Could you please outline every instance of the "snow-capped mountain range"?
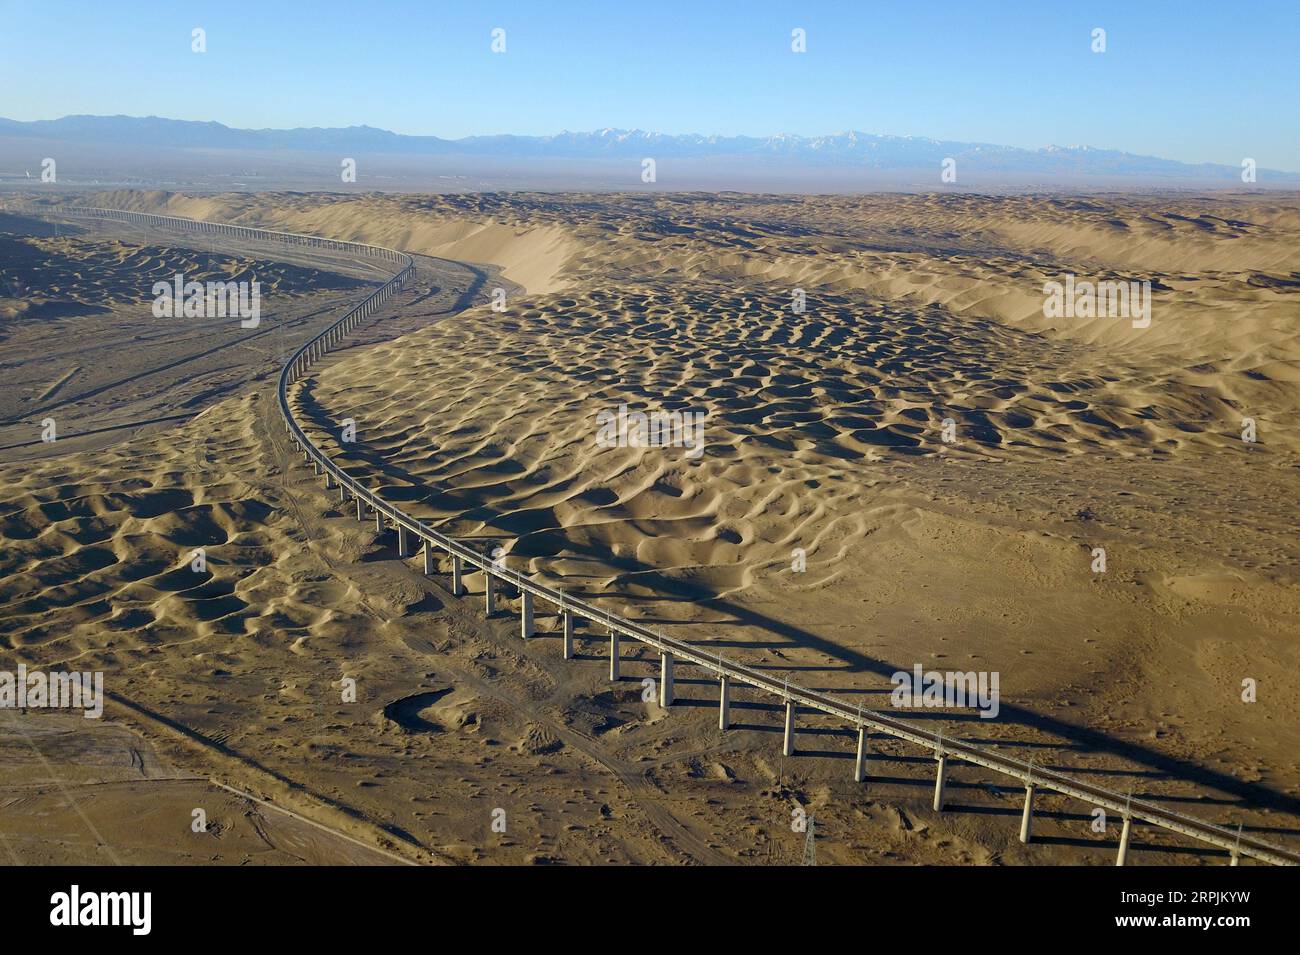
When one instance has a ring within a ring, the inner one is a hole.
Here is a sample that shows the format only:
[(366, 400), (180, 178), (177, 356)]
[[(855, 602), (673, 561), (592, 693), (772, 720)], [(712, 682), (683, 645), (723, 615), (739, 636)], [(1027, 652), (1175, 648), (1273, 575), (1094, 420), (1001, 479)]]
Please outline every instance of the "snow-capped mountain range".
[[(165, 149), (330, 152), (345, 155), (363, 154), (494, 157), (499, 158), (627, 159), (720, 158), (763, 164), (786, 164), (885, 170), (934, 167), (951, 157), (960, 167), (998, 173), (1240, 180), (1241, 166), (1189, 163), (1087, 146), (1052, 146), (1036, 149), (850, 131), (815, 137), (786, 134), (758, 137), (660, 133), (609, 128), (586, 132), (563, 132), (550, 136), (492, 135), (458, 139), (405, 135), (364, 125), (343, 128), (237, 129), (219, 123), (144, 117), (79, 115), (53, 120), (22, 122), (0, 118), (0, 136), (6, 137)], [(1259, 174), (1300, 182), (1300, 174), (1259, 169)]]

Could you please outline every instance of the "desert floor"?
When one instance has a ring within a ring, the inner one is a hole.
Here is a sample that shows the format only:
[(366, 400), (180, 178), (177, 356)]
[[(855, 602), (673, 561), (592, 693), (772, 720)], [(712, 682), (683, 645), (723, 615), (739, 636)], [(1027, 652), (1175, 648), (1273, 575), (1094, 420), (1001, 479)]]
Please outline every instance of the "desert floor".
[[(551, 583), (732, 658), (1143, 798), (1300, 849), (1300, 542), (1295, 514), (1300, 388), (1300, 197), (1275, 195), (1039, 197), (486, 194), (469, 196), (182, 195), (120, 191), (81, 201), (378, 243), (418, 254), (417, 280), (292, 396), (314, 439), (404, 507)], [(1033, 843), (1016, 841), (1023, 791), (975, 766), (953, 766), (946, 812), (930, 811), (934, 759), (916, 748), (873, 738), (866, 784), (852, 783), (853, 735), (812, 715), (801, 717), (797, 755), (781, 757), (779, 706), (736, 692), (731, 731), (717, 730), (717, 685), (682, 668), (670, 710), (644, 697), (658, 658), (626, 645), (621, 681), (609, 683), (600, 629), (579, 630), (579, 658), (564, 662), (552, 615), (524, 642), (509, 598), (485, 621), (478, 574), (464, 600), (339, 505), (289, 450), (273, 386), (282, 358), (382, 278), (370, 262), (121, 226), (50, 226), (15, 209), (0, 222), (0, 668), (103, 670), (109, 698), (104, 721), (36, 710), (0, 712), (0, 860), (15, 862), (335, 862), (794, 863), (805, 849), (795, 810), (815, 815), (818, 863), (1112, 864), (1119, 821), (1094, 832), (1092, 806), (1040, 793)], [(152, 318), (149, 288), (177, 271), (263, 282), (262, 326)], [(892, 709), (890, 674), (924, 668), (999, 673), (1001, 712)], [(623, 405), (706, 413), (705, 451), (598, 445), (597, 414)], [(1044, 317), (1043, 284), (1065, 277), (1151, 281), (1153, 319)], [(1147, 826), (1137, 828), (1131, 863), (1223, 864), (1225, 854)], [(206, 811), (208, 832), (191, 831), (194, 809)], [(61, 438), (39, 441), (48, 416)]]

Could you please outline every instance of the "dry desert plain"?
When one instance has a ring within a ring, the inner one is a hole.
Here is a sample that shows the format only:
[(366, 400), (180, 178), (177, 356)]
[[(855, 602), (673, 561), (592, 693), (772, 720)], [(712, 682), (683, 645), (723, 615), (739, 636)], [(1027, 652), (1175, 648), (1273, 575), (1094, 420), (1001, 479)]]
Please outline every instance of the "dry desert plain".
[[(538, 578), (736, 660), (1174, 809), (1300, 848), (1300, 470), (1300, 197), (1278, 194), (1166, 194), (1075, 197), (504, 194), (417, 196), (112, 192), (66, 201), (308, 233), (399, 248), (416, 255), (417, 279), (292, 395), (315, 441), (400, 506)], [(485, 620), (478, 574), (463, 600), (339, 504), (291, 451), (274, 400), (283, 358), (383, 278), (375, 262), (111, 223), (52, 222), (44, 197), (0, 221), (0, 666), (103, 671), (108, 698), (103, 720), (47, 711), (0, 711), (0, 861), (12, 863), (798, 863), (805, 847), (795, 811), (815, 814), (818, 864), (1112, 864), (1119, 820), (1098, 833), (1088, 804), (1043, 792), (1031, 844), (1017, 841), (1022, 789), (973, 765), (951, 768), (946, 812), (930, 810), (934, 760), (918, 748), (873, 737), (866, 783), (852, 782), (854, 734), (822, 718), (801, 716), (796, 756), (782, 757), (780, 705), (738, 689), (729, 732), (718, 730), (716, 682), (682, 667), (671, 709), (642, 697), (658, 658), (627, 643), (620, 681), (608, 681), (605, 633), (580, 627), (577, 660), (563, 661), (553, 615), (525, 642), (509, 597)], [(151, 316), (149, 287), (177, 272), (263, 282), (262, 326)], [(892, 708), (890, 674), (914, 668), (998, 673), (1000, 711)], [(705, 411), (705, 450), (601, 446), (597, 416), (620, 407)], [(1152, 321), (1044, 315), (1045, 281), (1149, 280)], [(1131, 863), (1223, 864), (1226, 854), (1160, 830), (1138, 827)], [(59, 441), (39, 441), (44, 418), (59, 422)], [(340, 443), (340, 422), (351, 418), (357, 441)]]

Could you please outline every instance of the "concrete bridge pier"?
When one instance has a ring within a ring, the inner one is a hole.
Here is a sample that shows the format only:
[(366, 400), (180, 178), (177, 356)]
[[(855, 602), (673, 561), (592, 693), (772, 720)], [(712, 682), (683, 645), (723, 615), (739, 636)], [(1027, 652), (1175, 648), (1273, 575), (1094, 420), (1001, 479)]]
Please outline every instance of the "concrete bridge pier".
[(720, 680), (719, 721), (719, 729), (726, 731), (729, 727), (729, 712), (730, 678), (725, 674), (721, 674)]
[(425, 576), (432, 576), (434, 572), (434, 558), (433, 545), (430, 540), (426, 539), (422, 541), (423, 563), (423, 572)]
[(1129, 847), (1131, 831), (1131, 816), (1124, 816), (1118, 851), (1116, 862), (1116, 866), (1125, 866), (1127, 858)]
[(1022, 844), (1027, 844), (1031, 841), (1032, 834), (1033, 803), (1036, 786), (1030, 782), (1026, 787), (1019, 838)]
[(313, 471), (315, 476), (320, 476), (322, 469), (319, 461), (312, 461)]
[(330, 490), (335, 489), (336, 483), (332, 474), (326, 471), (325, 476), (325, 489)]
[(376, 533), (382, 533), (384, 529), (383, 514), (382, 510), (376, 509), (375, 512)]
[(933, 803), (934, 812), (942, 812), (943, 808), (946, 782), (946, 775), (947, 759), (945, 753), (937, 753), (937, 770)]
[(791, 700), (787, 700), (785, 710), (784, 734), (783, 743), (783, 755), (788, 757), (794, 755), (794, 735), (795, 713), (795, 703)]
[(528, 591), (521, 591), (521, 604), (520, 608), (521, 622), (521, 637), (526, 640), (535, 634), (533, 606), (533, 594)]
[(495, 613), (495, 601), (494, 580), (491, 574), (485, 570), (484, 572), (485, 584), (485, 613), (489, 617)]
[(456, 555), (452, 555), (452, 592), (454, 596), (461, 596), (464, 592), (464, 588), (462, 582), (462, 571), (463, 573), (462, 559)]
[(619, 670), (619, 635), (616, 631), (611, 631), (610, 636), (609, 678), (611, 682), (615, 682), (620, 679)]
[(573, 649), (574, 619), (571, 611), (565, 610), (561, 613), (562, 619), (562, 659), (569, 660), (573, 658)]
[(666, 708), (672, 705), (674, 701), (674, 687), (673, 683), (674, 675), (674, 658), (671, 653), (661, 652), (660, 701), (661, 707)]
[(362, 498), (357, 497), (355, 501), (356, 507), (356, 517), (359, 522), (363, 522), (365, 519), (365, 503)]
[(348, 491), (344, 485), (340, 484), (338, 488), (339, 492), (340, 503), (346, 503), (348, 499)]
[(854, 773), (854, 782), (859, 783), (863, 782), (865, 777), (865, 763), (867, 736), (865, 726), (859, 726)]
[(397, 553), (399, 558), (404, 558), (409, 556), (408, 540), (408, 532), (405, 526), (399, 523), (396, 528), (397, 536)]

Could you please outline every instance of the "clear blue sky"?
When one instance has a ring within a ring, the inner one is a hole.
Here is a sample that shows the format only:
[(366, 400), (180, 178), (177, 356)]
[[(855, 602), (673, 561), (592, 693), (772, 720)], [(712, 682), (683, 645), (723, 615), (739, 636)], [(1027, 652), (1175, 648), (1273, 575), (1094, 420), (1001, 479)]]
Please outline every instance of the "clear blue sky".
[[(535, 134), (614, 127), (727, 134), (830, 133), (848, 129), (1030, 147), (1084, 144), (1184, 160), (1236, 163), (1250, 155), (1264, 167), (1300, 170), (1300, 0), (1249, 2), (1134, 0), (1124, 2), (885, 0), (719, 3), (702, 0), (490, 3), (386, 0), (302, 3), (280, 0), (203, 2), (0, 0), (0, 117), (40, 120), (75, 113), (147, 115), (218, 121), (240, 128), (365, 125), (452, 138), (479, 133)], [(507, 30), (507, 53), (495, 56), (488, 48), (493, 27)], [(190, 30), (207, 29), (208, 53), (190, 52)], [(789, 51), (793, 27), (807, 29), (808, 53)], [(1092, 28), (1107, 29), (1107, 53), (1090, 52)]]

